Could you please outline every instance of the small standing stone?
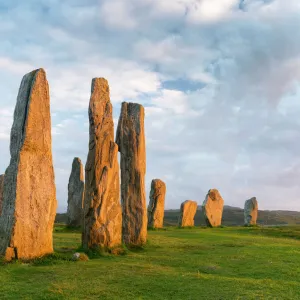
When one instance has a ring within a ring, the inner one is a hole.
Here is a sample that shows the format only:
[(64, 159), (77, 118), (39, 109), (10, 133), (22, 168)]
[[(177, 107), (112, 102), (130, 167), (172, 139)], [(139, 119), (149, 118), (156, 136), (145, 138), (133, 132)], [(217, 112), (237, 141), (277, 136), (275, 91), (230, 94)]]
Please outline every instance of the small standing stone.
[(258, 212), (258, 203), (256, 197), (252, 197), (251, 199), (245, 201), (244, 212), (244, 221), (245, 225), (255, 225), (257, 220)]
[(180, 211), (179, 224), (177, 224), (181, 227), (187, 227), (194, 226), (194, 220), (197, 209), (197, 201), (187, 200), (181, 204)]
[(116, 137), (116, 143), (118, 144), (121, 158), (121, 199), (123, 211), (123, 229), (122, 227), (123, 242), (127, 245), (141, 246), (146, 243), (147, 235), (147, 214), (145, 190), (146, 156), (145, 142), (144, 125), (144, 106), (134, 103), (129, 103), (123, 102), (119, 119)]
[(82, 225), (83, 211), (84, 184), (83, 166), (80, 159), (78, 157), (74, 157), (72, 165), (72, 170), (69, 178), (68, 189), (68, 202), (67, 217), (68, 215), (67, 225), (77, 227)]
[(205, 200), (204, 200), (202, 208), (207, 225), (211, 227), (216, 227), (221, 225), (223, 209), (224, 205), (224, 201), (219, 192), (217, 189), (210, 189), (207, 194)]
[(166, 186), (164, 182), (162, 180), (158, 179), (153, 179), (151, 183), (150, 199), (148, 207), (148, 227), (155, 228), (163, 228), (164, 212), (165, 198), (166, 190)]
[(14, 119), (11, 131), (10, 148), (11, 159), (4, 178), (4, 188), (2, 213), (0, 219), (0, 255), (4, 256), (6, 260), (16, 259), (29, 259), (39, 257), (53, 252), (52, 234), (57, 205), (52, 154), (50, 104), (49, 89), (45, 71), (41, 68), (25, 75), (22, 80), (17, 98), (14, 114)]

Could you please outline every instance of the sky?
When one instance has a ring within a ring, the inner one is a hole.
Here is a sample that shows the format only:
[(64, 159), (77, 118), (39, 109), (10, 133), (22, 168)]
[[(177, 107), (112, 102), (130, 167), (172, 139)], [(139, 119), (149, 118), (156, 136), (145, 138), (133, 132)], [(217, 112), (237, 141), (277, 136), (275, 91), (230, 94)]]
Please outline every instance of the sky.
[(67, 188), (73, 157), (79, 157), (85, 164), (88, 147), (88, 108), (92, 77), (105, 77), (109, 82), (111, 99), (114, 109), (114, 121), (116, 129), (122, 101), (141, 103), (145, 108), (146, 153), (147, 157), (146, 192), (148, 197), (151, 180), (159, 177), (167, 184), (166, 209), (179, 209), (180, 203), (188, 199), (196, 200), (201, 205), (209, 188), (217, 188), (223, 197), (226, 205), (243, 207), (245, 200), (256, 195), (260, 209), (300, 210), (300, 0), (85, 0), (62, 1), (58, 0), (1, 0), (0, 8), (0, 173), (4, 173), (10, 159), (9, 148), (9, 139), (18, 89), (23, 75), (42, 66), (46, 71), (50, 88), (52, 129), (52, 143), (58, 204), (58, 212), (67, 211)]

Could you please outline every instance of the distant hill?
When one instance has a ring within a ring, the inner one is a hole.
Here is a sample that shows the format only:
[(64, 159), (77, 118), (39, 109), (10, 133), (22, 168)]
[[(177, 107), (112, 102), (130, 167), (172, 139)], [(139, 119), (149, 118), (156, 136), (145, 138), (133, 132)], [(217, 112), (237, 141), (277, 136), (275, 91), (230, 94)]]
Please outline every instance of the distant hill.
[[(291, 225), (300, 224), (300, 212), (292, 211), (284, 211), (280, 210), (276, 211), (263, 210), (259, 210), (257, 223), (263, 225)], [(235, 226), (244, 224), (244, 214), (243, 209), (237, 207), (225, 206), (223, 211), (222, 224), (226, 226)], [(171, 225), (176, 225), (180, 211), (178, 210), (166, 210), (165, 213), (165, 222), (164, 222), (166, 226)], [(195, 226), (206, 226), (204, 219), (201, 206), (198, 206), (198, 208), (195, 219)]]
[[(257, 223), (263, 225), (293, 225), (300, 224), (300, 212), (294, 211), (287, 211), (279, 210), (275, 211), (263, 210), (259, 210)], [(225, 204), (223, 213), (222, 224), (226, 226), (235, 226), (244, 224), (244, 220), (243, 209), (236, 207), (226, 206)], [(166, 210), (165, 213), (164, 226), (176, 226), (177, 224), (180, 211), (178, 210)], [(195, 219), (195, 226), (206, 226), (204, 219), (201, 206), (198, 206), (198, 208)], [(57, 214), (55, 221), (57, 223), (66, 223), (67, 217), (65, 212), (61, 214)]]

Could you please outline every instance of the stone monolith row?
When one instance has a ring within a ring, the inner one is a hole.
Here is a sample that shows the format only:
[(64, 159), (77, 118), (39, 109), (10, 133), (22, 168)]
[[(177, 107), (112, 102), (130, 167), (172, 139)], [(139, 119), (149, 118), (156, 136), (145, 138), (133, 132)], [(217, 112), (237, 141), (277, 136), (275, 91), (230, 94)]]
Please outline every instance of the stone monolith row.
[(24, 259), (39, 257), (45, 254), (53, 252), (52, 235), (57, 204), (52, 157), (50, 106), (49, 88), (44, 69), (38, 69), (25, 75), (22, 80), (17, 98), (13, 123), (11, 131), (10, 147), (11, 161), (5, 173), (4, 182), (3, 207), (0, 219), (0, 254), (8, 260), (13, 258)]
[(155, 228), (163, 228), (164, 212), (165, 198), (166, 190), (166, 186), (164, 182), (162, 180), (158, 179), (153, 179), (151, 183), (151, 187), (149, 199), (148, 212), (148, 227)]
[(89, 106), (89, 150), (85, 170), (85, 185), (84, 208), (84, 221), (82, 241), (84, 248), (111, 248), (121, 244), (122, 218), (122, 212), (119, 198), (120, 194), (119, 180), (118, 147), (114, 140), (114, 127), (112, 113), (112, 106), (110, 100), (108, 82), (103, 78), (96, 78), (92, 80), (91, 96)]
[(0, 175), (0, 214), (1, 216), (2, 208), (3, 197), (4, 181), (4, 174)]
[(178, 224), (179, 227), (187, 227), (194, 226), (194, 220), (197, 209), (197, 201), (187, 200), (181, 204), (180, 210), (180, 214)]
[(123, 102), (119, 119), (116, 137), (116, 143), (118, 144), (121, 158), (121, 198), (123, 213), (123, 229), (122, 227), (123, 242), (128, 245), (133, 245), (140, 246), (146, 243), (147, 233), (147, 213), (145, 191), (146, 154), (144, 128), (144, 107), (138, 104)]
[(216, 227), (221, 225), (222, 216), (223, 212), (224, 201), (219, 192), (217, 189), (210, 189), (207, 194), (202, 206), (202, 208), (204, 215), (205, 220), (208, 226), (212, 227)]
[(258, 203), (255, 196), (250, 199), (245, 201), (244, 212), (244, 221), (245, 225), (255, 225), (257, 220), (258, 212)]
[(83, 217), (83, 208), (84, 186), (84, 181), (83, 166), (80, 159), (76, 156), (73, 160), (71, 173), (69, 178), (68, 189), (68, 202), (67, 215), (68, 219), (67, 221), (67, 225), (77, 227), (82, 225)]

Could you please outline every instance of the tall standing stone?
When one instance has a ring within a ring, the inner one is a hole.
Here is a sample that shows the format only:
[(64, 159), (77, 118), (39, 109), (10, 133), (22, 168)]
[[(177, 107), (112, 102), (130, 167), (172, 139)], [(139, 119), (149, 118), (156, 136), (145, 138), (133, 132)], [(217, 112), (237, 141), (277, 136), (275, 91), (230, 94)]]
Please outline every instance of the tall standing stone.
[(212, 227), (216, 227), (221, 225), (223, 210), (224, 205), (224, 201), (219, 192), (217, 189), (210, 189), (207, 194), (202, 206), (202, 208), (204, 215), (205, 220), (208, 226)]
[(117, 130), (116, 143), (118, 144), (121, 158), (121, 197), (123, 217), (123, 240), (125, 244), (130, 245), (140, 246), (146, 243), (147, 235), (147, 214), (145, 190), (146, 156), (145, 146), (144, 123), (144, 107), (138, 104), (123, 102)]
[(165, 198), (166, 190), (166, 186), (164, 182), (162, 180), (158, 179), (153, 179), (151, 183), (151, 188), (149, 200), (148, 211), (148, 227), (155, 228), (163, 228), (164, 212)]
[(2, 214), (0, 218), (0, 254), (8, 260), (13, 258), (26, 259), (38, 257), (53, 252), (52, 234), (57, 204), (52, 155), (50, 105), (49, 88), (44, 69), (38, 69), (27, 74), (23, 77), (18, 94), (14, 115), (14, 119), (11, 131), (10, 146), (11, 159), (4, 178), (4, 197)]
[(245, 201), (244, 212), (244, 221), (245, 225), (255, 225), (257, 220), (258, 212), (258, 203), (256, 197), (252, 197), (251, 199)]
[(68, 189), (68, 205), (67, 214), (68, 218), (67, 223), (68, 226), (73, 226), (77, 227), (82, 225), (83, 211), (84, 184), (83, 166), (80, 159), (78, 157), (74, 157), (72, 165), (72, 170), (69, 178)]
[(4, 181), (4, 174), (0, 175), (0, 214), (1, 216), (3, 201), (3, 197)]
[(181, 205), (180, 210), (180, 214), (179, 219), (178, 226), (183, 227), (187, 227), (194, 226), (194, 220), (197, 209), (197, 205), (198, 206), (196, 201), (189, 200), (185, 200)]
[(121, 244), (122, 231), (122, 214), (120, 202), (119, 170), (118, 157), (118, 146), (114, 142), (114, 127), (112, 113), (112, 107), (109, 95), (109, 86), (107, 80), (103, 78), (94, 78), (92, 81), (91, 96), (89, 106), (89, 121), (90, 125), (89, 134), (89, 151), (85, 168), (85, 185), (84, 208), (84, 224), (82, 242), (84, 248), (111, 248)]

